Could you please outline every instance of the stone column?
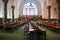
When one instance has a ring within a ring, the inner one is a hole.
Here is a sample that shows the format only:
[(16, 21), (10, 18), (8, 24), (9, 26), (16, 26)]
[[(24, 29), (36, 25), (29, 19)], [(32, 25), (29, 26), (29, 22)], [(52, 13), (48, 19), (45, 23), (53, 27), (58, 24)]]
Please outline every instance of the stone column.
[(12, 22), (14, 22), (14, 12), (15, 6), (11, 6), (12, 10)]
[(8, 0), (2, 0), (4, 3), (4, 23), (7, 23), (7, 6)]
[(56, 0), (56, 1), (58, 5), (57, 4), (58, 8), (58, 24), (60, 24), (60, 0)]
[(60, 24), (60, 4), (58, 4), (58, 24)]
[(48, 8), (48, 22), (50, 22), (50, 12), (51, 6), (46, 7)]

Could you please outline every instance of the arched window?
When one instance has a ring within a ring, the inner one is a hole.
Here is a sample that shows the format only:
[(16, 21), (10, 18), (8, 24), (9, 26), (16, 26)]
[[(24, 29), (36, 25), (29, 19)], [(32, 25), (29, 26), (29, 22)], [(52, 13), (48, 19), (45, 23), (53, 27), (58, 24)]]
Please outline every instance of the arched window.
[(31, 2), (29, 2), (25, 4), (23, 8), (23, 15), (38, 15), (37, 5)]

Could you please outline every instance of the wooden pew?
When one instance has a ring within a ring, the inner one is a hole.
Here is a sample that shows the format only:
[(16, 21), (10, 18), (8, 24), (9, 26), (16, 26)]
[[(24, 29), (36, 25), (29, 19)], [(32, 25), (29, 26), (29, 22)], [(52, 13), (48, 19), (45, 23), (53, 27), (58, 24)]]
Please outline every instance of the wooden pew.
[(32, 26), (36, 31), (41, 32), (45, 32), (46, 34), (46, 30), (45, 29), (41, 29), (37, 27), (37, 26), (32, 23), (31, 24)]
[(0, 23), (0, 29), (4, 28), (3, 27), (3, 23)]
[(41, 29), (39, 28), (34, 24), (30, 22), (31, 25), (34, 30), (28, 31), (29, 33), (27, 34), (31, 36), (29, 36), (31, 40), (32, 35), (36, 34), (35, 37), (36, 35), (39, 40), (39, 37), (43, 35), (45, 39), (43, 40), (46, 40), (46, 30)]
[(46, 27), (44, 26), (52, 28), (52, 30), (60, 30), (60, 24), (56, 24), (45, 22), (41, 22), (37, 23), (41, 26), (43, 26)]
[(28, 35), (29, 29), (28, 25), (27, 24), (24, 28), (24, 35)]
[(2, 29), (3, 23), (3, 18), (0, 18), (0, 29)]
[(10, 30), (12, 32), (16, 30), (21, 26), (23, 25), (23, 23), (17, 22), (15, 23), (8, 23), (4, 24), (2, 29), (4, 30), (2, 31), (9, 31)]
[(8, 23), (3, 25), (3, 29), (1, 30), (6, 31), (11, 31), (14, 26), (13, 27), (13, 23)]

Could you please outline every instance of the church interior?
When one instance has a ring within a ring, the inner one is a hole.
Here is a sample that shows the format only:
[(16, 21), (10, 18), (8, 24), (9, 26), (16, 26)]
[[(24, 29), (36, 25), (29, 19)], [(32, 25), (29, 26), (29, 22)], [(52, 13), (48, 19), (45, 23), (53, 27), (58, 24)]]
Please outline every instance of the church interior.
[(58, 0), (0, 0), (0, 40), (60, 40), (60, 1)]

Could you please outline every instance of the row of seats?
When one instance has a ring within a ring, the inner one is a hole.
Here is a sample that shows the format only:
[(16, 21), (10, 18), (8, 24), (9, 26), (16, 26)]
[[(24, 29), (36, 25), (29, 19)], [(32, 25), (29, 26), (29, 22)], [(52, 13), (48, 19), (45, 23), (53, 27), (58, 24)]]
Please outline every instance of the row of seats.
[[(42, 38), (43, 39), (46, 40), (46, 31), (39, 29), (36, 25), (30, 22), (30, 24), (34, 30), (27, 31), (29, 30), (29, 27), (25, 27), (25, 30), (24, 30), (27, 34), (28, 35), (30, 40), (40, 40), (39, 38), (43, 35), (44, 36), (44, 38)], [(35, 36), (37, 39), (35, 39)], [(28, 24), (29, 25), (29, 24)], [(28, 29), (27, 29), (28, 28)], [(26, 29), (27, 29), (27, 30)], [(26, 30), (26, 31), (25, 30)], [(32, 39), (33, 38), (33, 39)]]
[(3, 24), (4, 23), (0, 22), (0, 29), (2, 29)]
[(41, 26), (44, 26), (52, 28), (54, 30), (59, 30), (60, 28), (60, 24), (56, 24), (45, 22), (39, 22), (37, 23)]
[(32, 27), (36, 29), (37, 30), (39, 30), (43, 32), (46, 32), (46, 30), (42, 30), (37, 26), (38, 24), (37, 25), (32, 23), (31, 22)]
[(18, 22), (14, 23), (10, 23), (0, 24), (0, 29), (2, 29), (2, 31), (8, 31), (11, 32), (9, 31), (13, 32), (15, 29), (19, 29), (17, 28), (24, 25), (24, 23), (22, 22)]

